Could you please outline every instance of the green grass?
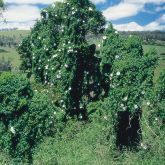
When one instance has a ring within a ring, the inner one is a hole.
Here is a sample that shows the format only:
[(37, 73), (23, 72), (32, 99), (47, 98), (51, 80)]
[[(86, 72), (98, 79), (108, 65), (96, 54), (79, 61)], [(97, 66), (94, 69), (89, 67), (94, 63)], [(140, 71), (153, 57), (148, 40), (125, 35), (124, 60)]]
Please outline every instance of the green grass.
[(12, 48), (0, 47), (0, 61), (3, 57), (5, 60), (10, 60), (12, 65), (12, 67), (19, 67), (21, 62), (20, 59), (20, 57), (15, 48)]
[(159, 55), (163, 53), (165, 53), (165, 46), (161, 46), (149, 45), (143, 45), (144, 52), (148, 51), (150, 49), (156, 49)]
[(17, 37), (15, 38), (20, 39), (27, 36), (30, 32), (29, 30), (12, 30), (8, 31), (0, 31), (0, 36), (14, 37)]

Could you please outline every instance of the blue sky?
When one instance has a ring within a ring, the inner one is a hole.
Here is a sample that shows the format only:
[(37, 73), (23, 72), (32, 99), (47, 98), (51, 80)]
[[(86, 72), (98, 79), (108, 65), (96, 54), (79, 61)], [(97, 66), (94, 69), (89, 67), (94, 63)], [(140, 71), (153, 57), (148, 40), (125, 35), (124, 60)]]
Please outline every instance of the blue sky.
[[(96, 5), (98, 10), (102, 11), (104, 16), (106, 17), (107, 22), (112, 22), (115, 28), (120, 31), (125, 31), (132, 30), (130, 31), (160, 30), (164, 30), (165, 32), (165, 0), (92, 0)], [(36, 19), (41, 17), (40, 16), (40, 10), (45, 7), (52, 4), (53, 2), (58, 0), (4, 0), (6, 4), (7, 8), (3, 15), (5, 15), (4, 16), (8, 22), (4, 24), (2, 20), (1, 19), (0, 25), (0, 29), (5, 28), (11, 28), (16, 27), (20, 29), (30, 29), (34, 24)], [(57, 1), (61, 1), (63, 0), (59, 0)]]

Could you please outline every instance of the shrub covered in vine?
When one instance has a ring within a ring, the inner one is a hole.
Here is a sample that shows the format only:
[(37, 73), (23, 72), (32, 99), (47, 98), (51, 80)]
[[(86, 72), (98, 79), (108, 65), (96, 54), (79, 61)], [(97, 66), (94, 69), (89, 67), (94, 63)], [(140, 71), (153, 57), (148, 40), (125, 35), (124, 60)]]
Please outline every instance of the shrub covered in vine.
[[(114, 125), (118, 125), (117, 131), (120, 135), (120, 140), (124, 142), (124, 133), (120, 132), (124, 131), (126, 135), (131, 134), (126, 141), (127, 145), (132, 142), (129, 138), (133, 139), (135, 134), (138, 132), (140, 133), (140, 119), (142, 112), (142, 106), (143, 102), (146, 106), (151, 106), (152, 102), (148, 99), (151, 97), (153, 88), (153, 80), (154, 72), (158, 59), (154, 50), (150, 51), (145, 54), (143, 52), (142, 43), (141, 39), (136, 36), (123, 37), (119, 35), (117, 31), (110, 25), (108, 29), (105, 31), (102, 42), (101, 49), (100, 58), (101, 56), (101, 62), (100, 66), (105, 82), (103, 86), (106, 98), (103, 103), (109, 107), (105, 109), (107, 109), (109, 114), (114, 117), (108, 120), (114, 120)], [(137, 128), (137, 132), (134, 132), (133, 128), (131, 131), (131, 127), (135, 127)]]
[(55, 133), (56, 129), (55, 125), (56, 121), (56, 109), (49, 98), (45, 93), (34, 93), (31, 88), (29, 80), (23, 76), (18, 74), (8, 73), (2, 73), (0, 76), (0, 134), (1, 132), (0, 141), (0, 146), (4, 151), (9, 153), (13, 157), (26, 158), (30, 159), (32, 154), (33, 149), (39, 141), (41, 141), (44, 136), (49, 136)]
[(36, 79), (45, 84), (54, 87), (54, 92), (58, 95), (58, 99), (57, 104), (66, 111), (66, 114), (70, 116), (75, 116), (82, 118), (85, 116), (85, 111), (84, 111), (86, 102), (98, 98), (100, 93), (100, 82), (98, 74), (100, 74), (99, 67), (99, 60), (94, 56), (96, 47), (95, 45), (89, 45), (87, 42), (86, 37), (89, 33), (98, 34), (102, 32), (105, 24), (105, 20), (101, 13), (102, 12), (97, 11), (95, 6), (88, 0), (67, 0), (62, 3), (56, 3), (49, 7), (41, 11), (41, 19), (37, 21), (29, 37), (24, 40), (18, 49), (20, 53), (23, 60), (22, 69), (26, 71), (29, 70), (34, 74)]

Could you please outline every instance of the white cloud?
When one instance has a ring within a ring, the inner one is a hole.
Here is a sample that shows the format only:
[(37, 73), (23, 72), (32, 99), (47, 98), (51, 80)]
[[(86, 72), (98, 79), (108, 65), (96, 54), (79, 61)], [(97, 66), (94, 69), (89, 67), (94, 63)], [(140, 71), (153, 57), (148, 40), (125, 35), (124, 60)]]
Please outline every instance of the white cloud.
[(140, 4), (152, 3), (157, 4), (164, 3), (165, 1), (165, 0), (124, 0), (125, 3), (129, 3)]
[(145, 10), (144, 9), (145, 4), (149, 3), (160, 4), (165, 2), (165, 0), (124, 0), (122, 1), (118, 4), (113, 6), (108, 7), (107, 9), (103, 11), (103, 15), (105, 16), (107, 20), (116, 20), (118, 19), (134, 16), (136, 15), (141, 11), (149, 12)]
[(158, 20), (158, 22), (163, 23), (165, 23), (165, 14), (163, 14)]
[[(9, 3), (22, 4), (52, 4), (53, 2), (62, 1), (64, 0), (4, 0), (5, 3)], [(104, 3), (108, 0), (91, 0), (91, 1), (96, 4), (103, 3)]]
[(11, 5), (13, 6), (9, 6), (5, 11), (3, 14), (4, 17), (7, 21), (12, 22), (23, 22), (35, 20), (40, 17), (40, 12), (39, 8), (34, 6), (28, 5)]
[(9, 3), (22, 4), (52, 4), (54, 2), (59, 1), (63, 1), (61, 0), (4, 0), (5, 3)]
[(150, 31), (161, 30), (165, 30), (165, 25), (160, 25), (158, 22), (154, 21), (155, 22), (152, 22), (144, 26), (142, 26), (136, 23), (137, 22), (132, 22), (125, 24), (114, 25), (115, 28), (119, 31)]
[(104, 3), (108, 0), (91, 0), (94, 4)]
[(120, 4), (110, 7), (103, 11), (103, 15), (105, 16), (107, 20), (116, 20), (122, 18), (133, 16), (137, 14), (141, 9), (142, 11), (143, 5), (138, 5), (131, 3), (120, 3)]

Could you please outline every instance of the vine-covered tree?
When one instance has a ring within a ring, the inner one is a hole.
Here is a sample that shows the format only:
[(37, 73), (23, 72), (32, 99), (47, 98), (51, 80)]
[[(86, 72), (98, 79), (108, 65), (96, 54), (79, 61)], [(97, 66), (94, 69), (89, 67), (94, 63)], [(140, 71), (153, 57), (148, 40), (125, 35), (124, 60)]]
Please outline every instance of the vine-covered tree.
[(98, 97), (100, 92), (100, 81), (98, 77), (99, 73), (99, 63), (98, 59), (94, 57), (96, 46), (94, 45), (89, 45), (85, 37), (90, 33), (97, 34), (102, 33), (105, 25), (105, 20), (101, 13), (102, 12), (97, 11), (94, 5), (88, 0), (67, 0), (62, 3), (56, 3), (41, 12), (41, 20), (38, 21), (32, 31), (29, 37), (25, 39), (18, 49), (20, 53), (23, 60), (22, 67), (24, 71), (29, 71), (34, 74), (37, 80), (53, 87), (54, 91), (58, 96), (58, 100), (57, 104), (67, 111), (65, 113), (71, 116), (78, 115), (76, 116), (81, 118), (85, 116), (85, 111), (81, 109), (85, 109), (85, 102), (87, 102)]
[[(105, 36), (103, 38), (101, 53), (101, 59), (102, 59), (101, 63), (102, 73), (108, 83), (106, 89), (108, 94), (107, 105), (110, 105), (111, 111), (114, 114), (118, 114), (118, 120), (115, 116), (113, 119), (117, 119), (119, 128), (118, 133), (118, 142), (120, 146), (120, 144), (127, 145), (131, 145), (134, 143), (138, 143), (140, 137), (137, 137), (140, 132), (140, 128), (139, 121), (141, 114), (142, 107), (142, 103), (146, 98), (149, 94), (153, 86), (153, 81), (154, 71), (157, 61), (157, 57), (155, 52), (151, 51), (145, 54), (143, 53), (142, 42), (138, 37), (134, 36), (130, 36), (127, 38), (121, 37), (113, 28), (111, 24), (105, 32)], [(150, 106), (152, 102), (146, 101), (146, 105)]]

